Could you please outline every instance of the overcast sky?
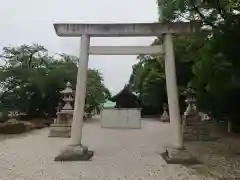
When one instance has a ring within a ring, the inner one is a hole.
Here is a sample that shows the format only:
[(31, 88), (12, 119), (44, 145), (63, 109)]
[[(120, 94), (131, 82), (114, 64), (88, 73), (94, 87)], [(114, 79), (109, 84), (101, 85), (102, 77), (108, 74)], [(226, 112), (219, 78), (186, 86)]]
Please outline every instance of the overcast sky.
[[(127, 22), (153, 22), (158, 20), (157, 11), (156, 0), (7, 0), (1, 0), (0, 11), (0, 50), (5, 46), (37, 43), (43, 45), (48, 49), (50, 53), (57, 53), (62, 52), (74, 55), (79, 55), (79, 38), (60, 38), (55, 34), (52, 23), (57, 22), (83, 22), (87, 23), (100, 22), (112, 22), (116, 23)], [(135, 56), (90, 56), (89, 68), (94, 68), (99, 69), (104, 76), (105, 83), (112, 93), (117, 93), (128, 81), (133, 66), (137, 61)], [(153, 38), (149, 37), (150, 38), (95, 38), (91, 40), (91, 45), (148, 45), (152, 42)]]

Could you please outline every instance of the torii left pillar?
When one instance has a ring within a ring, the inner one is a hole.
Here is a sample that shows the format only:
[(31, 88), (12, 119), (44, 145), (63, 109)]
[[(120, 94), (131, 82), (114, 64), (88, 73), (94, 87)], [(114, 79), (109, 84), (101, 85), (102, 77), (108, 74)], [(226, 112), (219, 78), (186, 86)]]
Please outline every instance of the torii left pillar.
[(78, 68), (77, 79), (75, 101), (73, 117), (72, 125), (71, 130), (71, 138), (70, 145), (59, 154), (55, 159), (55, 161), (85, 161), (90, 159), (93, 155), (93, 151), (89, 151), (87, 147), (82, 145), (82, 139), (83, 119), (85, 102), (86, 90), (87, 75), (88, 65), (89, 56), (90, 36), (87, 34), (83, 34), (81, 38), (80, 51), (80, 59)]

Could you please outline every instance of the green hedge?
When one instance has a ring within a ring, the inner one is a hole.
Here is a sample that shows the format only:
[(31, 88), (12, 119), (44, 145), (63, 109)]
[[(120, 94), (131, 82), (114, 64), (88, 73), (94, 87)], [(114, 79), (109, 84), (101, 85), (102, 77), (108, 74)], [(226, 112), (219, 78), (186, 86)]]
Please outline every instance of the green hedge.
[(0, 123), (4, 123), (5, 122), (9, 119), (8, 115), (8, 111), (4, 110), (3, 109), (0, 113)]
[(4, 123), (0, 125), (0, 133), (5, 134), (17, 134), (25, 132), (28, 130), (24, 123), (20, 123), (12, 124)]

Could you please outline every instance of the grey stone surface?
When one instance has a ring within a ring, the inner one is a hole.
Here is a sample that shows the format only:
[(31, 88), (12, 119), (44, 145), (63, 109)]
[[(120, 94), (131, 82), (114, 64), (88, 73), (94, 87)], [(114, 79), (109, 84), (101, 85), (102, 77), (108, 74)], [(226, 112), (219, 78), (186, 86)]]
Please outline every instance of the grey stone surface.
[(67, 82), (66, 84), (66, 88), (62, 91), (59, 92), (62, 94), (63, 94), (63, 99), (64, 105), (63, 107), (61, 101), (56, 109), (57, 109), (57, 114), (56, 112), (57, 117), (54, 121), (54, 122), (51, 126), (49, 134), (49, 137), (65, 137), (63, 138), (71, 137), (71, 126), (73, 115), (73, 108), (71, 104), (72, 104), (74, 100), (73, 97), (73, 91), (71, 87), (72, 86), (70, 82)]
[(196, 104), (196, 92), (193, 88), (189, 86), (184, 92), (183, 94), (186, 96), (186, 100), (185, 101), (188, 105), (184, 113), (183, 120), (183, 126), (184, 140), (194, 140), (192, 141), (201, 140), (199, 141), (211, 140), (210, 134), (206, 126), (207, 121), (202, 121), (202, 118), (197, 109)]
[(164, 111), (161, 117), (160, 116), (160, 121), (163, 122), (170, 122), (170, 119), (167, 111)]
[(168, 148), (167, 148), (165, 152), (161, 154), (165, 161), (170, 164), (180, 164), (189, 165), (198, 164), (201, 162), (197, 160), (197, 158), (192, 155), (188, 150), (184, 149), (178, 149), (170, 147)]
[(49, 137), (55, 137), (70, 138), (71, 136), (71, 131), (70, 130), (66, 130), (62, 131), (56, 130), (53, 128), (51, 128), (49, 132), (48, 138)]
[(48, 137), (55, 137), (70, 138), (71, 136), (71, 125), (63, 124), (51, 124), (49, 131), (49, 133)]
[(89, 151), (87, 146), (79, 145), (75, 146), (71, 145), (69, 146), (67, 146), (63, 151), (62, 150), (58, 156), (56, 156), (54, 160), (57, 161), (87, 161), (91, 159), (93, 155), (93, 151)]
[(184, 136), (184, 140), (196, 141), (197, 140), (203, 141), (212, 140), (209, 130), (207, 128), (207, 123), (209, 122), (203, 121), (202, 122), (200, 115), (197, 113), (196, 113), (192, 115), (186, 115), (184, 118), (183, 130)]
[(88, 180), (201, 180), (216, 179), (211, 177), (200, 174), (195, 170), (181, 165), (166, 164), (159, 154), (159, 152), (163, 152), (171, 137), (170, 125), (156, 121), (143, 121), (143, 128), (138, 130), (127, 130), (105, 129), (100, 129), (100, 124), (97, 119), (90, 120), (84, 124), (83, 133), (83, 144), (88, 146), (95, 153), (91, 161), (83, 162), (57, 162), (53, 161), (60, 151), (62, 149), (68, 145), (69, 139), (61, 138), (47, 138), (49, 129), (35, 130), (28, 135), (6, 139), (0, 141), (0, 180)]

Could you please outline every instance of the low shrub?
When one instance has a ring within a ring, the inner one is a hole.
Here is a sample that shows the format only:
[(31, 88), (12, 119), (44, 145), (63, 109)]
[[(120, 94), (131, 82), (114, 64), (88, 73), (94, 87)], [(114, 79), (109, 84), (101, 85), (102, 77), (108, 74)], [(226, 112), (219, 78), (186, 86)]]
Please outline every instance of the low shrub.
[(18, 134), (23, 133), (29, 130), (25, 124), (23, 123), (17, 123), (13, 124), (9, 123), (2, 123), (0, 126), (0, 133), (5, 134)]
[(4, 110), (3, 109), (0, 113), (0, 123), (4, 123), (5, 122), (9, 119), (8, 115), (8, 111)]

